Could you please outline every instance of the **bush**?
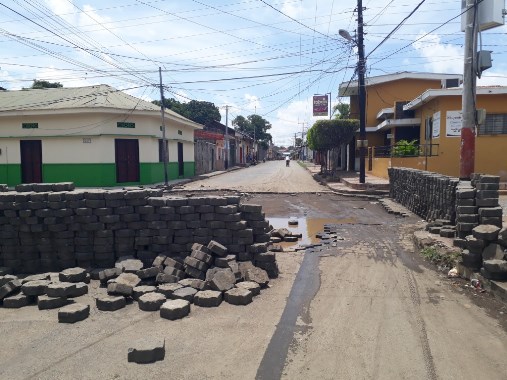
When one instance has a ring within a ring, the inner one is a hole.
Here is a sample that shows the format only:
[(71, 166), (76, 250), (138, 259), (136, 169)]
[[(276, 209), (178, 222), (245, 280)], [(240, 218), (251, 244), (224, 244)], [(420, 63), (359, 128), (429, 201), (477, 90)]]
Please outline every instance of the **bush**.
[(394, 145), (393, 152), (393, 156), (397, 157), (412, 156), (417, 156), (418, 151), (418, 147), (416, 145), (417, 140), (407, 141), (409, 140), (400, 140)]

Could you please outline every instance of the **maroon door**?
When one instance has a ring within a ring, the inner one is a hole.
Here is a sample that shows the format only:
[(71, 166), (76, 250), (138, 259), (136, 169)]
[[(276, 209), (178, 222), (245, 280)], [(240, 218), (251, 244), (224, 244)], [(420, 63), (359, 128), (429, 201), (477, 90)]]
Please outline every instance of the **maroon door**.
[(41, 140), (20, 140), (21, 164), (21, 177), (22, 183), (42, 183), (42, 153)]
[(116, 180), (118, 183), (125, 182), (139, 182), (140, 178), (139, 147), (138, 139), (115, 139), (115, 151), (116, 173)]

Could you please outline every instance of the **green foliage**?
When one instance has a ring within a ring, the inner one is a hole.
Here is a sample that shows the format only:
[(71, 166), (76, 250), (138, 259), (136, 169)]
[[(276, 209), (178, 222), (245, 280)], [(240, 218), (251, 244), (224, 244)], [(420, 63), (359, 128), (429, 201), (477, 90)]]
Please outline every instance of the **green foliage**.
[(63, 86), (61, 83), (57, 82), (51, 82), (40, 80), (34, 79), (31, 87), (29, 88), (34, 89), (54, 88), (62, 88)]
[(429, 246), (422, 249), (420, 253), (425, 259), (436, 265), (438, 265), (451, 268), (455, 266), (459, 259), (461, 255), (459, 251), (448, 251), (440, 249), (440, 250), (433, 246)]
[(352, 139), (359, 126), (358, 120), (348, 119), (335, 119), (333, 120), (319, 120), (308, 130), (307, 137), (308, 146), (313, 150), (318, 151), (323, 151), (339, 147), (340, 145), (349, 143)]
[(336, 119), (349, 119), (350, 117), (350, 105), (346, 103), (337, 103), (333, 108), (333, 112), (335, 120)]
[[(213, 103), (204, 101), (192, 100), (187, 103), (183, 103), (173, 98), (168, 99), (164, 98), (164, 108), (170, 109), (175, 112), (197, 123), (204, 125), (206, 125), (213, 121), (220, 122), (221, 116), (218, 108)], [(156, 100), (151, 103), (160, 106), (160, 101)]]
[(232, 120), (232, 125), (236, 127), (237, 130), (244, 133), (253, 138), (255, 137), (256, 141), (261, 145), (267, 148), (268, 143), (272, 141), (272, 136), (267, 131), (272, 127), (271, 123), (263, 118), (259, 115), (254, 114), (249, 116), (246, 118), (241, 115), (238, 116)]
[(393, 150), (393, 156), (399, 157), (412, 156), (416, 156), (418, 152), (418, 148), (416, 145), (417, 140), (407, 141), (409, 140), (400, 140), (394, 145)]

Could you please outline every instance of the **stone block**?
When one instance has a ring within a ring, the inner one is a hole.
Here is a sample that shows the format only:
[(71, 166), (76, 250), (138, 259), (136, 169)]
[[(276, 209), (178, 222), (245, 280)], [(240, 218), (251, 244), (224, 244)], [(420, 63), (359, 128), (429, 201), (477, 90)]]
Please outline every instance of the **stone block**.
[(212, 265), (213, 261), (213, 256), (202, 251), (198, 250), (192, 250), (191, 254), (191, 258), (192, 257), (207, 264), (208, 265)]
[(176, 299), (174, 300), (170, 300), (165, 302), (160, 308), (160, 317), (166, 319), (173, 320), (180, 319), (186, 316), (190, 313), (190, 302), (186, 300), (182, 299)]
[(164, 273), (159, 273), (156, 278), (156, 282), (157, 284), (176, 283), (180, 280), (180, 277)]
[(35, 280), (33, 281), (29, 281), (22, 284), (21, 289), (21, 290), (25, 295), (30, 296), (37, 296), (41, 295), (46, 294), (47, 288), (51, 281), (47, 280)]
[(137, 286), (133, 288), (132, 297), (135, 300), (139, 300), (139, 298), (143, 295), (149, 293), (154, 292), (158, 289), (155, 286), (143, 285), (139, 286)]
[(221, 269), (216, 271), (208, 281), (211, 288), (218, 291), (224, 292), (228, 290), (233, 288), (236, 281), (236, 277), (231, 269)]
[(238, 282), (235, 286), (238, 288), (246, 289), (250, 291), (251, 292), (253, 296), (259, 295), (261, 289), (259, 284), (255, 282), (251, 281), (244, 281), (242, 282)]
[(131, 362), (139, 364), (144, 364), (151, 363), (164, 360), (165, 356), (165, 341), (141, 341), (143, 342), (136, 341), (135, 348), (128, 348), (128, 362)]
[(22, 293), (17, 293), (19, 294), (12, 295), (7, 297), (3, 299), (3, 307), (6, 308), (20, 308), (31, 304), (35, 302), (35, 297), (26, 295)]
[(122, 273), (122, 269), (120, 268), (108, 268), (110, 269), (105, 269), (101, 271), (99, 271), (98, 276), (101, 283), (107, 283), (108, 281), (117, 277)]
[(160, 268), (155, 266), (153, 267), (142, 269), (136, 272), (136, 275), (142, 280), (150, 278), (155, 278), (160, 272)]
[(499, 227), (492, 225), (480, 225), (474, 228), (473, 227), (472, 233), (475, 238), (489, 241), (493, 241), (497, 239), (500, 229)]
[(178, 283), (165, 283), (157, 286), (157, 290), (156, 291), (162, 294), (167, 298), (173, 298), (171, 297), (173, 293), (173, 292), (184, 287), (182, 285)]
[(204, 290), (196, 293), (193, 300), (195, 305), (203, 307), (217, 307), (221, 304), (223, 297), (222, 292), (218, 291), (208, 290)]
[(487, 198), (485, 199), (476, 199), (475, 201), (475, 205), (479, 207), (496, 207), (499, 205), (498, 200), (498, 198)]
[(62, 307), (72, 302), (65, 297), (50, 297), (46, 295), (42, 295), (37, 297), (37, 301), (38, 309), (40, 310), (53, 309)]
[(189, 301), (187, 302), (192, 302), (195, 295), (198, 291), (199, 290), (189, 287), (183, 287), (174, 291), (171, 296), (171, 299), (183, 299)]
[(163, 265), (164, 265), (164, 261), (168, 258), (164, 255), (158, 255), (154, 260), (152, 265), (154, 266), (152, 267), (159, 267)]
[(252, 281), (257, 283), (263, 288), (267, 287), (267, 286), (269, 282), (269, 277), (266, 271), (260, 268), (255, 267), (250, 269), (246, 270), (245, 279), (247, 281)]
[(246, 305), (252, 302), (253, 298), (253, 295), (251, 291), (244, 288), (234, 288), (229, 290), (224, 293), (224, 297), (225, 301), (231, 304), (236, 305)]
[(492, 260), (496, 259), (499, 260), (503, 260), (505, 257), (505, 251), (503, 247), (499, 244), (493, 243), (491, 243), (485, 247), (482, 253), (482, 259), (485, 260)]
[(190, 266), (187, 266), (185, 270), (185, 273), (189, 276), (193, 278), (204, 280), (206, 276), (204, 272)]
[(115, 280), (116, 283), (119, 283), (128, 285), (132, 287), (133, 288), (137, 286), (141, 281), (141, 280), (136, 274), (132, 273), (121, 273)]
[(183, 264), (173, 258), (172, 258), (169, 257), (164, 260), (164, 264), (165, 266), (169, 266), (183, 271), (185, 269)]
[(251, 204), (240, 204), (239, 206), (239, 210), (242, 212), (254, 213), (258, 213), (262, 212), (262, 207), (261, 205)]
[(107, 293), (110, 295), (120, 295), (125, 297), (129, 297), (133, 295), (133, 286), (125, 284), (126, 283), (119, 283), (113, 282), (108, 284), (107, 289)]
[(276, 256), (275, 252), (264, 252), (262, 253), (257, 253), (254, 258), (256, 262), (276, 262)]
[(126, 298), (123, 296), (113, 296), (107, 295), (105, 296), (100, 296), (100, 297), (96, 299), (96, 306), (98, 310), (105, 311), (115, 311), (125, 307), (126, 305)]
[(192, 267), (199, 270), (200, 271), (205, 272), (209, 267), (209, 265), (204, 262), (194, 258), (195, 257), (187, 256), (184, 261), (184, 263), (188, 266)]
[(207, 247), (211, 252), (217, 255), (222, 257), (227, 255), (227, 248), (223, 245), (213, 240), (211, 241), (210, 241)]
[(87, 275), (87, 271), (85, 269), (78, 267), (74, 267), (76, 268), (70, 268), (66, 269), (59, 273), (59, 278), (61, 282), (68, 282), (72, 283), (83, 282), (85, 281)]
[(83, 304), (75, 303), (66, 306), (62, 308), (58, 311), (58, 319), (59, 323), (75, 323), (83, 320), (89, 317), (90, 307), (91, 306)]
[(155, 311), (159, 310), (163, 303), (167, 301), (166, 297), (162, 293), (156, 292), (152, 292), (141, 295), (138, 300), (138, 303), (140, 310), (147, 311)]
[(68, 297), (72, 297), (71, 298), (75, 297), (79, 297), (88, 293), (88, 286), (87, 284), (83, 282), (78, 282), (80, 283), (75, 283), (75, 289), (72, 291), (71, 292)]
[(185, 277), (185, 273), (184, 270), (177, 269), (173, 267), (169, 266), (167, 266), (166, 268), (165, 266), (163, 273), (175, 276), (180, 278), (180, 279)]
[(475, 269), (478, 270), (482, 265), (482, 255), (480, 254), (471, 253), (471, 252), (467, 250), (463, 250), (461, 254), (462, 261), (463, 265), (469, 268)]
[(215, 260), (215, 266), (222, 268), (229, 268), (228, 263), (236, 260), (236, 255), (227, 255), (224, 257), (217, 257)]
[(130, 258), (120, 258), (115, 264), (115, 268), (119, 268), (124, 272), (131, 273), (135, 273), (139, 270), (143, 269), (143, 264), (141, 260)]
[(503, 211), (502, 207), (484, 207), (478, 209), (479, 216), (484, 217), (502, 217)]
[(502, 281), (507, 280), (507, 261), (503, 260), (484, 260), (483, 263), (483, 267), (480, 272), (487, 278), (493, 280)]
[(76, 285), (75, 283), (63, 282), (58, 282), (56, 283), (51, 283), (47, 285), (46, 290), (46, 294), (50, 297), (71, 297), (76, 291)]

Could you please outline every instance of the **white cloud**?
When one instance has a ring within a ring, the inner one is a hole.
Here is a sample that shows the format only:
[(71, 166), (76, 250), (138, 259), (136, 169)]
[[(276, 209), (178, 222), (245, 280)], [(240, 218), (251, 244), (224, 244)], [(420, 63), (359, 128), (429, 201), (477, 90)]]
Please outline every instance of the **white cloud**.
[(454, 73), (462, 71), (463, 61), (463, 51), (461, 47), (449, 44), (442, 44), (440, 36), (436, 34), (429, 34), (425, 36), (425, 32), (421, 31), (417, 38), (422, 38), (413, 44), (414, 47), (419, 54), (426, 59), (427, 62), (424, 65), (426, 71), (441, 73)]

